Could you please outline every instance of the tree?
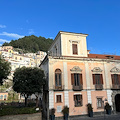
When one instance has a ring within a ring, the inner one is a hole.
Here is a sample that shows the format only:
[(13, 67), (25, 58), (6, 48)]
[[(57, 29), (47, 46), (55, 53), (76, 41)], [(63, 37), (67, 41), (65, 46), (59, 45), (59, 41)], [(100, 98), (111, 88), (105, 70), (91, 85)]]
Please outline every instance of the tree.
[(39, 94), (42, 93), (42, 88), (45, 83), (45, 78), (44, 71), (36, 67), (32, 68), (31, 67), (27, 68), (25, 67), (21, 67), (23, 68), (17, 68), (14, 74), (13, 81), (13, 87), (14, 91), (15, 91), (22, 94), (25, 98), (25, 106), (27, 106), (27, 100), (28, 96), (33, 95), (31, 94), (35, 94), (36, 98), (36, 104), (38, 107), (38, 102)]
[(20, 38), (17, 40), (11, 40), (11, 42), (10, 43), (6, 43), (6, 42), (2, 45), (5, 46), (13, 46), (14, 48), (18, 48), (23, 50), (25, 52), (36, 52), (42, 50), (40, 51), (44, 51), (47, 52), (49, 47), (50, 47), (53, 42), (53, 39), (43, 37), (39, 36), (39, 37), (32, 35), (30, 36), (26, 36), (22, 38)]
[(6, 79), (7, 79), (7, 77), (10, 73), (11, 70), (10, 63), (2, 58), (1, 57), (0, 55), (0, 85), (4, 84), (3, 83), (3, 80)]

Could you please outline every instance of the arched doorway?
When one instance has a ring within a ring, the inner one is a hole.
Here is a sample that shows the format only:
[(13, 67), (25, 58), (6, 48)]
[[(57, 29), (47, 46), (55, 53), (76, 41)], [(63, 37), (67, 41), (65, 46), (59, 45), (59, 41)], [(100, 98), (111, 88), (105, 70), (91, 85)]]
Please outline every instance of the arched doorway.
[(120, 112), (120, 94), (116, 94), (115, 99), (116, 112)]

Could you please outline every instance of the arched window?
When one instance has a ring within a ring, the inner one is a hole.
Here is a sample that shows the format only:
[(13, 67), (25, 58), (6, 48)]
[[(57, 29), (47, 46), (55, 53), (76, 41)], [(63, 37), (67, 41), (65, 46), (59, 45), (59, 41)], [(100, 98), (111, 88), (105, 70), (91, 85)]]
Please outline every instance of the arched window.
[(4, 100), (6, 100), (7, 96), (8, 95), (4, 95)]
[(3, 100), (3, 95), (1, 95), (0, 98), (0, 100)]
[(0, 96), (0, 101), (1, 99), (1, 94)]
[(62, 86), (62, 80), (61, 77), (62, 79), (61, 74), (61, 70), (60, 69), (56, 69), (55, 72), (55, 86), (57, 87)]

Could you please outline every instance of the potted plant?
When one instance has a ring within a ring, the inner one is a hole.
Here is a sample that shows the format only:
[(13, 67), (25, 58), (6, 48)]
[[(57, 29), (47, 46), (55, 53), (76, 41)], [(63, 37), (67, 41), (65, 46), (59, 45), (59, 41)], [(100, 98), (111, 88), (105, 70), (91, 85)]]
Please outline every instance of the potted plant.
[(88, 115), (89, 117), (93, 117), (93, 111), (92, 104), (88, 103), (87, 106), (88, 111)]
[(55, 108), (52, 108), (50, 111), (50, 120), (55, 120)]
[(64, 116), (64, 120), (68, 120), (69, 112), (69, 107), (68, 106), (64, 106), (63, 110), (62, 111), (62, 112)]
[(107, 104), (106, 102), (105, 107), (106, 112), (109, 116), (111, 113), (111, 107), (108, 102)]

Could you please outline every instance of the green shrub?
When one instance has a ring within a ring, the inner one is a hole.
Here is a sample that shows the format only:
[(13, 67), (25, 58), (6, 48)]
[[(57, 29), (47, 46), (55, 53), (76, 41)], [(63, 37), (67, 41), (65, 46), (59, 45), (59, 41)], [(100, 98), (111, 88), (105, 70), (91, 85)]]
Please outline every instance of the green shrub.
[(92, 104), (88, 103), (87, 106), (88, 112), (93, 111), (93, 109)]
[(106, 102), (105, 107), (106, 110), (111, 110), (111, 107), (108, 102), (107, 104)]
[(33, 107), (36, 106), (36, 103), (29, 102), (27, 106), (29, 107)]
[(64, 107), (62, 111), (63, 114), (66, 115), (64, 114), (69, 114), (69, 107), (68, 106), (64, 106)]
[(38, 111), (37, 112), (35, 107), (17, 107), (7, 106), (3, 106), (5, 107), (1, 107), (0, 110), (0, 116), (8, 115), (12, 115), (23, 114), (28, 114), (37, 113)]

